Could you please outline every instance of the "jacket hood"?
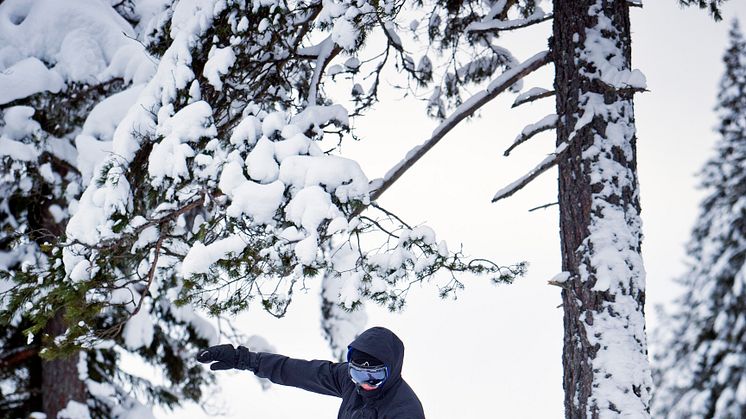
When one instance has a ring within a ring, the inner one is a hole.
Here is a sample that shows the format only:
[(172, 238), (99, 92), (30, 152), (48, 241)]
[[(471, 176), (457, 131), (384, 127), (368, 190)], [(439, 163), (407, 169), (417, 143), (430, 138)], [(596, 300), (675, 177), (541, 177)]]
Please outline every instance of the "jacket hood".
[(383, 327), (373, 327), (365, 331), (356, 338), (349, 346), (350, 348), (364, 352), (373, 356), (382, 361), (389, 369), (389, 377), (379, 390), (384, 391), (400, 381), (404, 355), (404, 346), (401, 340), (391, 331)]

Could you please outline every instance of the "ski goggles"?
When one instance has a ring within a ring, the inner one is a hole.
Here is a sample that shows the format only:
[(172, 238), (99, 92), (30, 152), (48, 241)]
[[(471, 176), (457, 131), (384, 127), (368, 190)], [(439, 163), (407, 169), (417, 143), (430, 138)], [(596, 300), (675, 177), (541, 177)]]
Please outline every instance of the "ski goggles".
[(348, 362), (348, 369), (349, 375), (353, 382), (361, 386), (366, 390), (370, 390), (378, 388), (384, 383), (388, 376), (388, 367), (384, 366), (377, 366), (371, 367), (358, 365), (352, 362)]

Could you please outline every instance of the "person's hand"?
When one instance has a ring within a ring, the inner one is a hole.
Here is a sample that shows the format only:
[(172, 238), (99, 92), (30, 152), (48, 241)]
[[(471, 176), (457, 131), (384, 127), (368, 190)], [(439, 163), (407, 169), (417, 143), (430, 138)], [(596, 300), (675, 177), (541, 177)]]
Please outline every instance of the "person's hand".
[(221, 344), (223, 345), (212, 346), (201, 352), (197, 355), (197, 361), (204, 363), (209, 363), (214, 362), (210, 366), (210, 370), (244, 369), (250, 369), (252, 353), (246, 348), (242, 346), (235, 348), (230, 344)]

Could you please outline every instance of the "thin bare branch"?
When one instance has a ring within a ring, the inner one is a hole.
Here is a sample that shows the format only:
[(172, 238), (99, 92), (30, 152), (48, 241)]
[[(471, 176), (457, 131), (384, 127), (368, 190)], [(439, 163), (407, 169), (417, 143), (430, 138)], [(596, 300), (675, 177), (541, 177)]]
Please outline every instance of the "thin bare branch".
[(559, 205), (559, 203), (557, 202), (552, 202), (554, 203), (550, 203), (536, 207), (529, 209), (528, 212), (532, 212), (540, 209), (544, 209), (552, 206)]

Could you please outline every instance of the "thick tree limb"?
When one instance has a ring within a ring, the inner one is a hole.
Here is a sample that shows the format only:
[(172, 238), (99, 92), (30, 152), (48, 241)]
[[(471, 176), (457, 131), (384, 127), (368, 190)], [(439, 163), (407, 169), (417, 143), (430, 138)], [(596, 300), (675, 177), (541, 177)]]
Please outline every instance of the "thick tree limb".
[(568, 145), (567, 143), (563, 143), (551, 154), (528, 173), (514, 182), (502, 189), (498, 191), (492, 199), (493, 203), (497, 201), (508, 197), (524, 187), (540, 175), (551, 168), (558, 163), (559, 159), (564, 153)]
[(22, 347), (15, 348), (1, 354), (0, 355), (0, 367), (4, 368), (8, 367), (12, 367), (19, 364), (23, 362), (27, 359), (37, 355), (39, 351), (39, 346), (24, 346)]
[[(471, 115), (478, 109), (527, 75), (552, 61), (550, 51), (543, 51), (526, 60), (520, 65), (506, 71), (496, 79), (484, 90), (474, 95), (457, 108), (450, 117), (443, 121), (433, 132), (431, 137), (422, 144), (410, 150), (402, 160), (386, 173), (385, 177), (371, 183), (371, 201), (375, 201), (395, 182), (447, 134), (464, 119)], [(359, 214), (364, 208), (360, 208), (353, 216)]]
[(504, 152), (504, 156), (509, 156), (510, 152), (519, 145), (525, 142), (529, 139), (538, 134), (545, 131), (556, 128), (558, 119), (556, 114), (552, 114), (545, 117), (536, 123), (526, 126), (516, 138), (511, 146)]

